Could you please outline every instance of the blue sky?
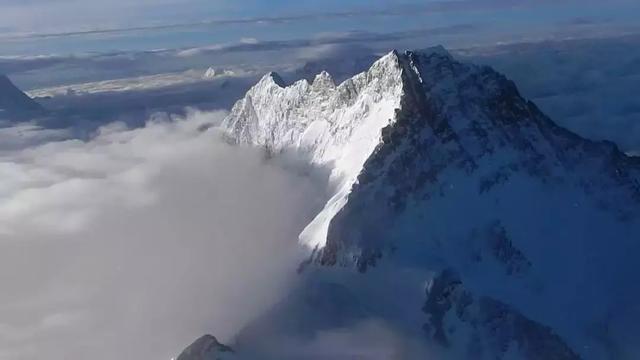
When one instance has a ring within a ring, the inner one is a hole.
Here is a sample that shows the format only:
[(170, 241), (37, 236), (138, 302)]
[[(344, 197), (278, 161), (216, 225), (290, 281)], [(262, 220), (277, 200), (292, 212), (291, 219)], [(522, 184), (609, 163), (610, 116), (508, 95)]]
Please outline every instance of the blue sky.
[(561, 36), (565, 34), (576, 36), (605, 31), (614, 32), (627, 32), (636, 27), (637, 17), (640, 13), (640, 2), (633, 0), (612, 0), (605, 2), (593, 0), (433, 0), (423, 1), (365, 0), (267, 0), (54, 0), (0, 0), (0, 55), (27, 55), (122, 50), (149, 50), (161, 48), (178, 48), (235, 42), (248, 38), (264, 41), (314, 37), (325, 34), (359, 31), (382, 33), (405, 30), (464, 25), (478, 27), (468, 33), (467, 42), (482, 41), (511, 41), (528, 37)]

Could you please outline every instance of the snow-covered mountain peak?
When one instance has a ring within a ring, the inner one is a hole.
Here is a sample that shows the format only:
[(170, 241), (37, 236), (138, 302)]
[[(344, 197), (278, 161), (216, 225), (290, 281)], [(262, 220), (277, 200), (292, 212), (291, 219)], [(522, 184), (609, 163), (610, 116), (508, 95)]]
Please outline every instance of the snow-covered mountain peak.
[[(368, 305), (385, 310), (379, 315), (402, 314), (399, 319), (426, 319), (404, 325), (460, 349), (479, 349), (477, 357), (463, 352), (462, 358), (497, 358), (538, 359), (542, 358), (573, 359), (626, 358), (617, 355), (632, 351), (611, 340), (640, 335), (640, 312), (634, 302), (640, 295), (637, 283), (640, 224), (640, 159), (626, 156), (610, 143), (586, 140), (559, 126), (518, 93), (515, 83), (490, 68), (458, 62), (441, 47), (419, 51), (387, 54), (365, 71), (336, 86), (322, 73), (311, 84), (304, 79), (286, 87), (266, 77), (236, 104), (223, 125), (239, 144), (264, 146), (275, 152), (290, 148), (307, 154), (314, 164), (330, 167), (335, 190), (329, 202), (300, 235), (301, 242), (316, 250), (312, 264), (356, 269), (368, 274), (359, 280), (370, 281), (368, 291), (382, 287), (385, 281), (403, 294), (402, 298)], [(414, 290), (433, 282), (446, 284), (423, 293)], [(360, 297), (378, 301), (376, 296), (368, 293)], [(384, 261), (384, 270), (369, 272)], [(592, 327), (607, 329), (595, 336)]]
[(259, 81), (257, 86), (261, 84), (266, 85), (274, 85), (280, 87), (286, 87), (287, 85), (286, 83), (278, 73), (273, 71), (264, 75), (260, 81)]
[(319, 74), (313, 84), (301, 80), (289, 86), (283, 86), (276, 81), (273, 73), (268, 74), (237, 103), (223, 123), (237, 143), (264, 146), (274, 151), (296, 149), (309, 155), (312, 162), (319, 165), (332, 167), (331, 179), (336, 185), (335, 194), (325, 208), (301, 235), (301, 240), (311, 247), (323, 246), (329, 221), (342, 206), (364, 163), (380, 142), (381, 130), (393, 121), (395, 110), (400, 106), (403, 84), (401, 77), (402, 72), (396, 52), (392, 52), (375, 63), (369, 71), (359, 74), (336, 86), (327, 72)]
[[(383, 261), (386, 267), (420, 269), (435, 272), (453, 268), (467, 288), (479, 293), (492, 305), (482, 311), (491, 312), (506, 306), (519, 317), (543, 325), (535, 332), (547, 333), (551, 342), (558, 333), (567, 346), (584, 358), (605, 359), (606, 345), (586, 333), (590, 324), (603, 321), (620, 333), (627, 326), (626, 317), (640, 318), (635, 309), (619, 310), (628, 299), (640, 296), (640, 286), (628, 282), (639, 269), (633, 256), (640, 250), (640, 244), (634, 240), (640, 236), (640, 161), (622, 153), (611, 143), (588, 141), (556, 125), (533, 104), (522, 97), (513, 82), (490, 68), (461, 63), (441, 52), (406, 52), (400, 59), (404, 69), (405, 93), (393, 125), (383, 131), (382, 142), (364, 165), (347, 202), (331, 222), (326, 243), (319, 258), (322, 264), (352, 266), (365, 271)], [(462, 314), (460, 319), (441, 322), (432, 318), (431, 326), (467, 327), (456, 322), (472, 321)], [(456, 342), (465, 346), (484, 336), (476, 329)], [(423, 309), (432, 316), (439, 313), (437, 300)], [(512, 329), (505, 343), (526, 335)], [(640, 326), (632, 326), (629, 331), (640, 336)], [(522, 358), (547, 358), (534, 352)], [(493, 349), (498, 359), (507, 355)], [(479, 314), (479, 318), (494, 319), (488, 314)], [(589, 354), (582, 352), (585, 346), (591, 347)]]
[(313, 86), (324, 88), (332, 88), (336, 86), (336, 85), (331, 75), (326, 71), (322, 71), (322, 72), (316, 75), (312, 83)]
[(218, 360), (231, 359), (234, 353), (233, 349), (221, 343), (212, 335), (204, 335), (196, 340), (183, 351), (175, 360)]
[[(346, 202), (349, 194), (356, 183), (365, 163), (383, 142), (383, 128), (393, 129), (399, 108), (409, 108), (411, 103), (418, 102), (427, 83), (421, 78), (422, 73), (429, 74), (433, 69), (456, 64), (450, 54), (440, 46), (424, 52), (400, 54), (394, 50), (379, 59), (365, 72), (358, 74), (336, 86), (330, 74), (322, 70), (311, 84), (303, 79), (287, 86), (276, 73), (267, 73), (233, 108), (223, 125), (238, 143), (262, 146), (276, 152), (288, 149), (294, 149), (307, 153), (313, 164), (332, 167), (331, 181), (337, 184), (334, 195), (324, 209), (300, 236), (301, 241), (312, 248), (323, 247), (326, 241), (329, 223)], [(426, 69), (416, 68), (418, 58), (423, 58), (422, 67), (428, 65)], [(443, 86), (455, 86), (449, 78)]]

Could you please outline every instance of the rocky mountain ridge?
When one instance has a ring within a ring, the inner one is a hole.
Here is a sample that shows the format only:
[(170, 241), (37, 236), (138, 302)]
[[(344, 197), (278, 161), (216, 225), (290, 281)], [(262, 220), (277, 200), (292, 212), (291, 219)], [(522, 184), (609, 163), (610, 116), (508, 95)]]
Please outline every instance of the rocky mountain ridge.
[[(640, 288), (633, 279), (640, 269), (636, 260), (640, 247), (640, 159), (623, 154), (613, 143), (588, 141), (555, 124), (532, 103), (521, 96), (514, 83), (492, 69), (458, 62), (441, 47), (422, 51), (400, 53), (393, 51), (376, 62), (369, 70), (336, 85), (327, 73), (320, 73), (312, 83), (302, 80), (287, 87), (277, 74), (268, 74), (239, 101), (222, 125), (237, 144), (266, 147), (273, 152), (293, 150), (306, 154), (312, 164), (331, 168), (332, 198), (299, 237), (313, 254), (304, 274), (305, 282), (330, 283), (351, 294), (345, 308), (366, 308), (372, 316), (389, 322), (429, 344), (448, 350), (454, 358), (503, 359), (632, 359), (638, 350), (632, 339), (640, 337), (640, 307), (635, 304)], [(281, 305), (270, 318), (298, 316), (302, 319), (308, 314), (287, 314)]]

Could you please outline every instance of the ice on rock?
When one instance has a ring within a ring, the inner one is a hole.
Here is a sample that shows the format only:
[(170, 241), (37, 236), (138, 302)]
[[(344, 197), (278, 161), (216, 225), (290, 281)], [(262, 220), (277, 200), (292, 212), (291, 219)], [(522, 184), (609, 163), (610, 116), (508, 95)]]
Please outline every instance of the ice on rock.
[(317, 75), (316, 76), (313, 81), (313, 86), (323, 89), (332, 89), (336, 87), (335, 83), (333, 79), (330, 74), (326, 71), (323, 71)]
[(0, 74), (0, 117), (6, 116), (11, 117), (25, 117), (42, 114), (44, 110), (40, 105), (15, 86), (7, 76)]
[(311, 85), (303, 79), (287, 87), (276, 73), (267, 73), (233, 108), (223, 125), (239, 144), (266, 146), (275, 151), (287, 149), (297, 149), (308, 154), (315, 165), (332, 166), (331, 179), (336, 184), (336, 190), (324, 208), (300, 235), (300, 241), (311, 248), (322, 247), (325, 243), (329, 222), (342, 207), (366, 160), (380, 142), (381, 130), (393, 122), (395, 111), (399, 106), (402, 93), (401, 69), (397, 53), (392, 52), (375, 63), (369, 71), (357, 75), (336, 86), (328, 73), (319, 73)]

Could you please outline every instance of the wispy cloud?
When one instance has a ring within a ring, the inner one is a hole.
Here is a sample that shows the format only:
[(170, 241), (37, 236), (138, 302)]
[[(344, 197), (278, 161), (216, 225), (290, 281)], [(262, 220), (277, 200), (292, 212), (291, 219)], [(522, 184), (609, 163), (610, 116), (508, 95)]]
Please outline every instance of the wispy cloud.
[(382, 33), (358, 31), (338, 33), (329, 33), (314, 38), (287, 40), (258, 41), (249, 43), (243, 42), (238, 43), (222, 44), (192, 48), (179, 51), (177, 56), (191, 56), (206, 53), (261, 51), (284, 50), (326, 45), (361, 43), (368, 44), (382, 42), (388, 42), (413, 39), (421, 37), (465, 33), (477, 28), (474, 24), (464, 24), (462, 25), (457, 25), (401, 31), (395, 32)]
[(234, 25), (260, 24), (302, 23), (312, 20), (326, 20), (346, 18), (395, 17), (409, 15), (429, 14), (435, 12), (453, 11), (461, 9), (474, 10), (474, 2), (460, 1), (438, 1), (420, 5), (411, 5), (397, 6), (381, 9), (364, 9), (351, 11), (310, 13), (287, 16), (271, 16), (240, 18), (205, 20), (194, 22), (161, 24), (157, 25), (138, 26), (107, 28), (99, 28), (84, 30), (56, 32), (26, 33), (19, 33), (0, 35), (0, 40), (14, 40), (19, 39), (69, 37), (73, 36), (92, 35), (124, 34), (132, 32), (167, 30), (176, 30), (205, 27), (218, 27)]
[[(468, 13), (509, 9), (534, 9), (543, 6), (553, 8), (558, 2), (547, 0), (542, 1), (490, 0), (479, 1), (465, 0), (438, 0), (423, 2), (411, 2), (400, 4), (388, 1), (381, 1), (376, 5), (364, 7), (358, 6), (356, 1), (348, 1), (337, 11), (327, 11), (325, 7), (317, 6), (315, 11), (272, 16), (220, 17), (220, 9), (232, 9), (240, 7), (250, 13), (259, 7), (249, 4), (243, 6), (241, 2), (235, 5), (226, 5), (222, 2), (210, 4), (204, 14), (219, 14), (213, 19), (201, 18), (196, 21), (180, 22), (165, 22), (154, 24), (139, 25), (142, 21), (137, 21), (135, 26), (106, 26), (86, 28), (86, 24), (79, 23), (80, 30), (37, 32), (32, 31), (10, 32), (0, 36), (0, 40), (33, 39), (96, 35), (120, 35), (134, 32), (149, 31), (165, 31), (204, 28), (216, 28), (239, 25), (298, 23), (302, 26), (309, 21), (344, 19), (383, 18), (413, 16), (424, 16), (442, 13)], [(25, 15), (39, 12), (39, 7), (46, 6), (53, 9), (57, 7), (64, 8), (70, 5), (79, 6), (76, 2), (65, 0), (53, 2), (35, 1), (24, 4), (15, 2), (5, 6), (9, 12), (18, 10)], [(135, 13), (144, 14), (144, 9), (163, 8), (166, 4), (151, 2), (139, 2), (134, 6), (129, 6), (128, 10), (136, 9)], [(201, 4), (195, 0), (180, 6), (185, 9), (193, 8), (194, 13), (202, 12)], [(106, 13), (115, 15), (114, 9), (123, 10), (125, 2), (116, 1)], [(584, 1), (570, 0), (568, 4), (583, 5)], [(273, 7), (277, 9), (281, 8), (285, 12), (286, 7), (276, 2)], [(103, 7), (90, 2), (89, 6), (99, 10)], [(614, 0), (623, 3), (627, 0)], [(175, 6), (174, 2), (168, 1), (171, 5)]]

